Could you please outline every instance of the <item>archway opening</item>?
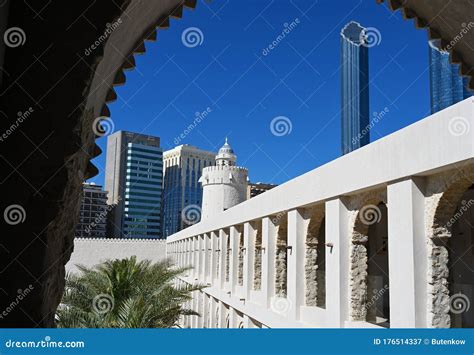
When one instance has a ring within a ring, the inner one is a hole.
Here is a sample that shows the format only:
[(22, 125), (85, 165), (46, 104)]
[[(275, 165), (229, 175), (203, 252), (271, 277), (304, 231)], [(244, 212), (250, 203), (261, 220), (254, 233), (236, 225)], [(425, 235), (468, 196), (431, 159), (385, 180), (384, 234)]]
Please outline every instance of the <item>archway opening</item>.
[(259, 221), (254, 225), (255, 240), (254, 245), (254, 261), (253, 290), (261, 290), (262, 266), (262, 235), (261, 231), (262, 223), (263, 222)]
[(318, 259), (317, 260), (317, 267), (316, 278), (318, 287), (317, 290), (317, 300), (316, 304), (318, 307), (325, 308), (326, 302), (326, 269), (325, 265), (326, 257), (326, 250), (325, 227), (325, 219), (324, 217), (320, 225), (319, 234), (317, 248)]
[(273, 222), (277, 227), (275, 265), (275, 295), (279, 297), (286, 297), (287, 293), (287, 249), (288, 245), (287, 230), (287, 216), (286, 212), (282, 212), (273, 218)]
[(244, 240), (244, 236), (242, 232), (242, 227), (238, 227), (238, 262), (237, 283), (239, 286), (243, 286), (244, 270)]
[(370, 225), (368, 231), (367, 254), (367, 301), (366, 305), (367, 311), (367, 321), (382, 326), (389, 327), (390, 316), (389, 295), (389, 276), (388, 253), (388, 228), (387, 207), (383, 202), (377, 205), (378, 214), (376, 222)]
[(316, 212), (310, 214), (310, 219), (306, 236), (305, 269), (305, 304), (308, 306), (317, 306), (325, 309), (325, 226), (324, 209), (317, 209)]
[(463, 195), (457, 206), (456, 210), (452, 217), (448, 223), (448, 227), (452, 227), (452, 236), (447, 240), (449, 274), (448, 279), (450, 299), (450, 309), (451, 327), (456, 328), (470, 328), (474, 327), (474, 307), (471, 307), (471, 303), (474, 297), (474, 195), (474, 185), (472, 185)]
[(351, 319), (355, 321), (363, 321), (389, 328), (390, 322), (389, 283), (388, 246), (388, 210), (383, 198), (370, 198), (375, 203), (369, 202), (358, 209), (354, 224), (351, 251)]

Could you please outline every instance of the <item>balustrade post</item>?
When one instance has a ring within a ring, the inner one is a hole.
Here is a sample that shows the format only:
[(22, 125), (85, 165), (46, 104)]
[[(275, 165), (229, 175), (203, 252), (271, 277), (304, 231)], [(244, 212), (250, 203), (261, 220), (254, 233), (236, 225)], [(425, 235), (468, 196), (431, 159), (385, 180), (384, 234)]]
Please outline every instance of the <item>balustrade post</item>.
[(229, 276), (230, 290), (233, 296), (234, 295), (236, 284), (237, 286), (238, 268), (238, 264), (239, 240), (240, 234), (238, 230), (235, 226), (230, 226), (230, 242), (231, 252), (229, 260), (230, 263), (229, 268)]
[(244, 248), (243, 277), (243, 287), (245, 299), (248, 300), (250, 297), (250, 290), (252, 289), (254, 269), (255, 243), (255, 229), (251, 223), (244, 223)]
[(211, 232), (211, 247), (210, 270), (210, 280), (211, 284), (214, 284), (215, 280), (217, 277), (217, 257), (218, 259), (217, 250), (219, 249), (218, 242), (218, 237), (215, 231)]
[(288, 212), (288, 230), (287, 271), (287, 294), (289, 307), (288, 312), (289, 319), (294, 320), (298, 320), (300, 307), (304, 304), (305, 282), (304, 276), (305, 272), (304, 264), (305, 258), (306, 222), (299, 210), (292, 210)]
[(415, 328), (428, 326), (426, 317), (427, 311), (427, 247), (424, 223), (424, 208), (425, 198), (422, 191), (423, 187), (422, 180), (409, 179), (388, 185), (387, 189), (388, 221), (388, 241), (390, 309), (390, 327), (399, 328)]
[(227, 243), (228, 234), (222, 229), (219, 232), (220, 257), (219, 270), (219, 287), (222, 289), (225, 283), (226, 267), (226, 263)]
[(326, 212), (326, 227), (325, 231), (326, 235), (326, 290), (326, 327), (344, 327), (344, 322), (349, 319), (349, 290), (350, 252), (351, 236), (349, 233), (349, 215), (347, 207), (341, 199), (337, 198), (326, 202), (325, 210)]
[(264, 306), (269, 308), (271, 299), (274, 295), (275, 289), (275, 264), (276, 242), (276, 226), (270, 217), (264, 217), (262, 220), (262, 283), (261, 287), (264, 297)]

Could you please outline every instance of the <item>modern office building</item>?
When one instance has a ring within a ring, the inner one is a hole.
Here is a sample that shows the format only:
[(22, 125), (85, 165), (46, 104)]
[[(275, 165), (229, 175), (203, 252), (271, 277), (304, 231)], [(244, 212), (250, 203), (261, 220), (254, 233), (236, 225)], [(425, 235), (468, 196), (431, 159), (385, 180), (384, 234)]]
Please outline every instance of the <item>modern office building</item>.
[(249, 199), (261, 194), (279, 185), (271, 184), (270, 184), (259, 182), (255, 182), (257, 183), (249, 183), (248, 186), (247, 195), (247, 199)]
[(430, 83), (431, 112), (434, 113), (444, 109), (473, 95), (474, 93), (468, 89), (468, 78), (460, 76), (460, 68), (458, 64), (452, 64), (449, 57), (449, 53), (440, 49), (440, 40), (430, 40), (429, 45)]
[(83, 193), (80, 211), (80, 218), (76, 227), (75, 236), (77, 238), (106, 238), (106, 228), (108, 207), (107, 202), (107, 191), (102, 190), (102, 186), (87, 183), (83, 183)]
[[(202, 187), (199, 178), (201, 177), (203, 168), (215, 164), (214, 162), (216, 153), (208, 151), (202, 150), (196, 147), (188, 145), (180, 145), (163, 153), (164, 171), (164, 198), (163, 221), (164, 225), (163, 234), (165, 237), (179, 231), (193, 223), (199, 222), (200, 218), (200, 211), (202, 204)], [(187, 206), (190, 213), (194, 218), (182, 218), (183, 211)]]
[(341, 33), (341, 132), (342, 154), (346, 154), (367, 144), (370, 142), (369, 111), (369, 75), (368, 46), (364, 45), (365, 29), (359, 23), (352, 21), (343, 28)]
[(163, 152), (160, 146), (160, 139), (157, 137), (122, 131), (118, 131), (108, 137), (106, 166), (105, 187), (108, 192), (108, 204), (114, 206), (111, 210), (112, 214), (109, 220), (110, 230), (114, 237), (123, 238), (162, 238), (161, 212), (162, 208), (163, 158)]

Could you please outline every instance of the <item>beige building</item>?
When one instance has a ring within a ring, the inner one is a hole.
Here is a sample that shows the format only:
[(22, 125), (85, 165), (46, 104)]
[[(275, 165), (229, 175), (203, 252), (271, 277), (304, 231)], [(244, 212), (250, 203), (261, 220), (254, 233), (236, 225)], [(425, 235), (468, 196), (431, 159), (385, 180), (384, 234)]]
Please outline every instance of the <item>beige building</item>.
[(200, 221), (202, 200), (202, 187), (199, 181), (204, 168), (215, 164), (215, 157), (216, 153), (200, 149), (190, 145), (180, 145), (172, 149), (164, 152), (163, 157), (164, 176), (163, 213), (163, 233), (165, 237), (173, 234), (191, 225)]

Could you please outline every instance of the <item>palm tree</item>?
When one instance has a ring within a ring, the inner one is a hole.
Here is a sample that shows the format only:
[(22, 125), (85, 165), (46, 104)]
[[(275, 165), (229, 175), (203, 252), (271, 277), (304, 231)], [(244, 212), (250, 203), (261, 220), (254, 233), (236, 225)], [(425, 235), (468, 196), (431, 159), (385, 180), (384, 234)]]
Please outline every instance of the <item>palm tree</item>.
[(57, 326), (65, 328), (164, 328), (177, 327), (181, 316), (200, 315), (194, 311), (183, 307), (184, 302), (191, 300), (193, 291), (201, 290), (203, 286), (199, 285), (192, 285), (176, 286), (175, 282), (177, 277), (185, 272), (187, 268), (173, 268), (170, 261), (164, 261), (153, 264), (148, 260), (137, 262), (136, 256), (124, 259), (108, 260), (102, 264), (89, 268), (79, 265), (80, 274), (67, 274), (66, 279), (66, 286), (62, 301), (56, 315)]

